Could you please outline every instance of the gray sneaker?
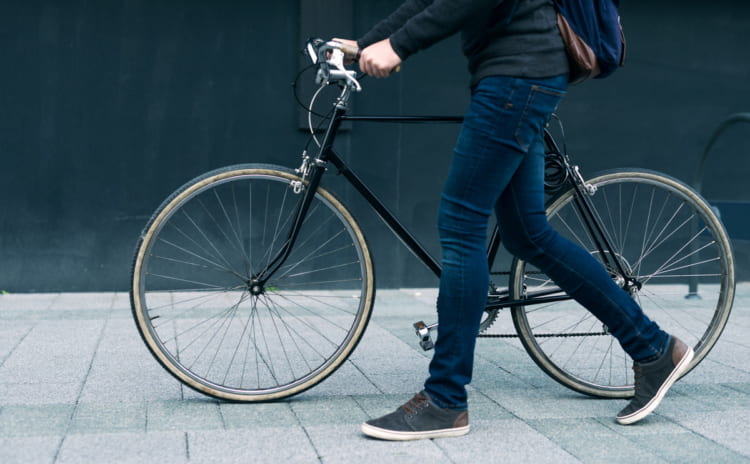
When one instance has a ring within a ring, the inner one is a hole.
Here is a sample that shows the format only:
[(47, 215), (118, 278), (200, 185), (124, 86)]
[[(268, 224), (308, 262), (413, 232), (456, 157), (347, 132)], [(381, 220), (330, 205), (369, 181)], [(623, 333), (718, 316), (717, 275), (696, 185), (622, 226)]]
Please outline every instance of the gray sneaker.
[(438, 407), (425, 391), (416, 394), (413, 398), (393, 412), (382, 417), (368, 421), (362, 424), (362, 431), (366, 436), (387, 440), (412, 440), (459, 436), (464, 435), (469, 432), (468, 411), (461, 411)]
[(655, 361), (647, 363), (634, 363), (633, 367), (635, 374), (635, 396), (628, 405), (617, 414), (616, 421), (620, 424), (625, 425), (632, 424), (648, 416), (659, 404), (669, 389), (680, 376), (687, 371), (689, 365), (694, 355), (693, 349), (683, 342), (675, 337), (670, 337), (668, 348), (662, 356)]

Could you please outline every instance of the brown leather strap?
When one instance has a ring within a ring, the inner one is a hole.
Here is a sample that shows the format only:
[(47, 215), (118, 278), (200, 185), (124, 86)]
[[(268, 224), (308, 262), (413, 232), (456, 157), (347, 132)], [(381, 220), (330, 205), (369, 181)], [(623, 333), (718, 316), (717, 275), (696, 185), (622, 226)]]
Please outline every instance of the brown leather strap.
[(558, 12), (557, 17), (558, 26), (568, 55), (570, 69), (569, 74), (569, 83), (575, 83), (580, 82), (596, 76), (600, 73), (600, 70), (597, 59), (593, 51), (574, 31), (563, 15)]

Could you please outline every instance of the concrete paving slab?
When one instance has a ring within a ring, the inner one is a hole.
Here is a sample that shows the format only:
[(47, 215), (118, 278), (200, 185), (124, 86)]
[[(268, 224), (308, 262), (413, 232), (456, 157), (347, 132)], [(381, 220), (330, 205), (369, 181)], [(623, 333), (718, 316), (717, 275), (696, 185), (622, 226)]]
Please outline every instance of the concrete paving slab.
[(157, 462), (165, 464), (178, 464), (190, 462), (187, 436), (186, 432), (162, 432), (160, 433), (108, 433), (86, 434), (70, 434), (66, 436), (58, 453), (55, 457), (54, 462), (64, 464), (99, 464), (104, 462), (113, 463), (148, 463)]
[(689, 433), (671, 436), (656, 434), (647, 437), (643, 435), (632, 437), (632, 443), (644, 450), (668, 462), (673, 462), (703, 464), (707, 462), (724, 463), (732, 463), (741, 462), (747, 458), (719, 443), (704, 436)]
[(222, 403), (218, 405), (225, 429), (243, 429), (276, 428), (294, 427), (299, 426), (300, 422), (288, 402), (278, 402), (276, 403), (265, 403), (255, 404), (249, 409), (246, 404), (234, 403)]
[(750, 408), (721, 411), (701, 412), (693, 414), (686, 410), (680, 413), (664, 414), (669, 419), (696, 434), (711, 440), (746, 457), (750, 455), (750, 443), (748, 439), (748, 424), (750, 420)]
[(75, 407), (67, 404), (53, 404), (51, 405), (23, 405), (3, 406), (0, 410), (0, 437), (24, 437), (54, 435), (64, 436), (67, 432)]
[[(651, 451), (644, 449), (620, 434), (618, 430), (611, 428), (609, 424), (614, 423), (613, 418), (585, 418), (574, 420), (566, 419), (539, 419), (529, 421), (529, 425), (546, 436), (568, 452), (581, 462), (592, 463), (619, 462), (626, 463), (631, 462), (669, 462), (663, 460)], [(662, 430), (662, 434), (673, 438), (675, 430), (667, 431)], [(682, 430), (682, 434), (689, 435)]]
[(86, 402), (78, 405), (75, 410), (68, 432), (72, 434), (132, 433), (147, 432), (147, 404), (132, 402), (108, 403), (90, 403)]
[(305, 464), (313, 462), (319, 462), (319, 452), (313, 445), (305, 430), (298, 427), (265, 427), (260, 429), (247, 430), (195, 431), (186, 434), (187, 447), (190, 462), (211, 463), (296, 463)]
[(345, 424), (354, 425), (358, 425), (369, 418), (358, 406), (356, 402), (350, 397), (341, 398), (325, 396), (316, 396), (308, 395), (307, 397), (303, 397), (289, 401), (289, 405), (294, 415), (298, 421), (306, 427), (310, 427), (324, 425), (340, 425)]
[(223, 429), (224, 427), (217, 400), (203, 399), (205, 400), (148, 402), (146, 427), (146, 431), (203, 430)]
[(74, 404), (79, 397), (82, 386), (82, 382), (65, 382), (61, 383), (42, 381), (44, 382), (24, 382), (0, 383), (0, 391), (3, 393), (0, 396), (0, 405), (41, 405)]
[(7, 463), (53, 463), (63, 439), (63, 435), (49, 435), (47, 436), (17, 437), (4, 437), (0, 438), (0, 462)]
[(48, 310), (52, 305), (61, 295), (54, 293), (42, 293), (40, 294), (0, 294), (0, 314), (9, 311), (23, 311)]
[(367, 438), (361, 432), (359, 425), (338, 424), (325, 426), (311, 426), (305, 428), (320, 457), (320, 462), (336, 464), (346, 464), (354, 462), (378, 462), (411, 463), (456, 463), (433, 441), (389, 442)]
[(531, 427), (522, 420), (514, 418), (502, 420), (480, 420), (472, 422), (472, 431), (468, 436), (453, 440), (435, 440), (436, 444), (449, 456), (452, 462), (460, 463), (465, 462), (507, 462), (560, 463), (577, 463), (577, 459), (561, 446)]

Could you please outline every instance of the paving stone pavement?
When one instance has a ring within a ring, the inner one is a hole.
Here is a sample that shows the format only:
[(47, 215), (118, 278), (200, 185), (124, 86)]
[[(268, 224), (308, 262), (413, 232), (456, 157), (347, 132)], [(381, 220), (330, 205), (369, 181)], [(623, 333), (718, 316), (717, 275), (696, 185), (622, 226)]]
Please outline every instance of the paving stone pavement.
[(157, 364), (140, 340), (130, 315), (128, 296), (122, 293), (0, 295), (0, 463), (83, 463), (124, 462), (164, 464), (190, 462), (294, 463), (409, 462), (419, 463), (510, 462), (559, 463), (750, 462), (750, 336), (750, 284), (741, 284), (727, 329), (707, 359), (674, 387), (655, 414), (636, 426), (620, 427), (612, 419), (625, 401), (592, 399), (570, 391), (548, 378), (512, 340), (479, 339), (474, 383), (470, 386), (471, 433), (466, 437), (394, 444), (365, 438), (358, 429), (361, 421), (389, 412), (421, 388), (430, 358), (419, 349), (410, 324), (418, 319), (434, 320), (435, 289), (379, 290), (373, 318), (359, 347), (343, 367), (324, 382), (295, 397), (273, 403), (241, 404), (212, 400), (180, 385)]

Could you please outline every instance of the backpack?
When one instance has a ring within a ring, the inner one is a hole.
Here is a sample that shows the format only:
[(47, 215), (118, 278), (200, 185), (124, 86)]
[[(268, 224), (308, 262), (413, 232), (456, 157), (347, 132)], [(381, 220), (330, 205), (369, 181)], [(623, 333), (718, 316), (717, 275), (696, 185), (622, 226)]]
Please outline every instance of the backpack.
[(624, 64), (625, 52), (625, 40), (618, 12), (619, 0), (554, 0), (557, 11), (557, 23), (566, 48), (570, 68), (569, 83), (578, 83), (593, 78), (603, 78), (608, 76)]

